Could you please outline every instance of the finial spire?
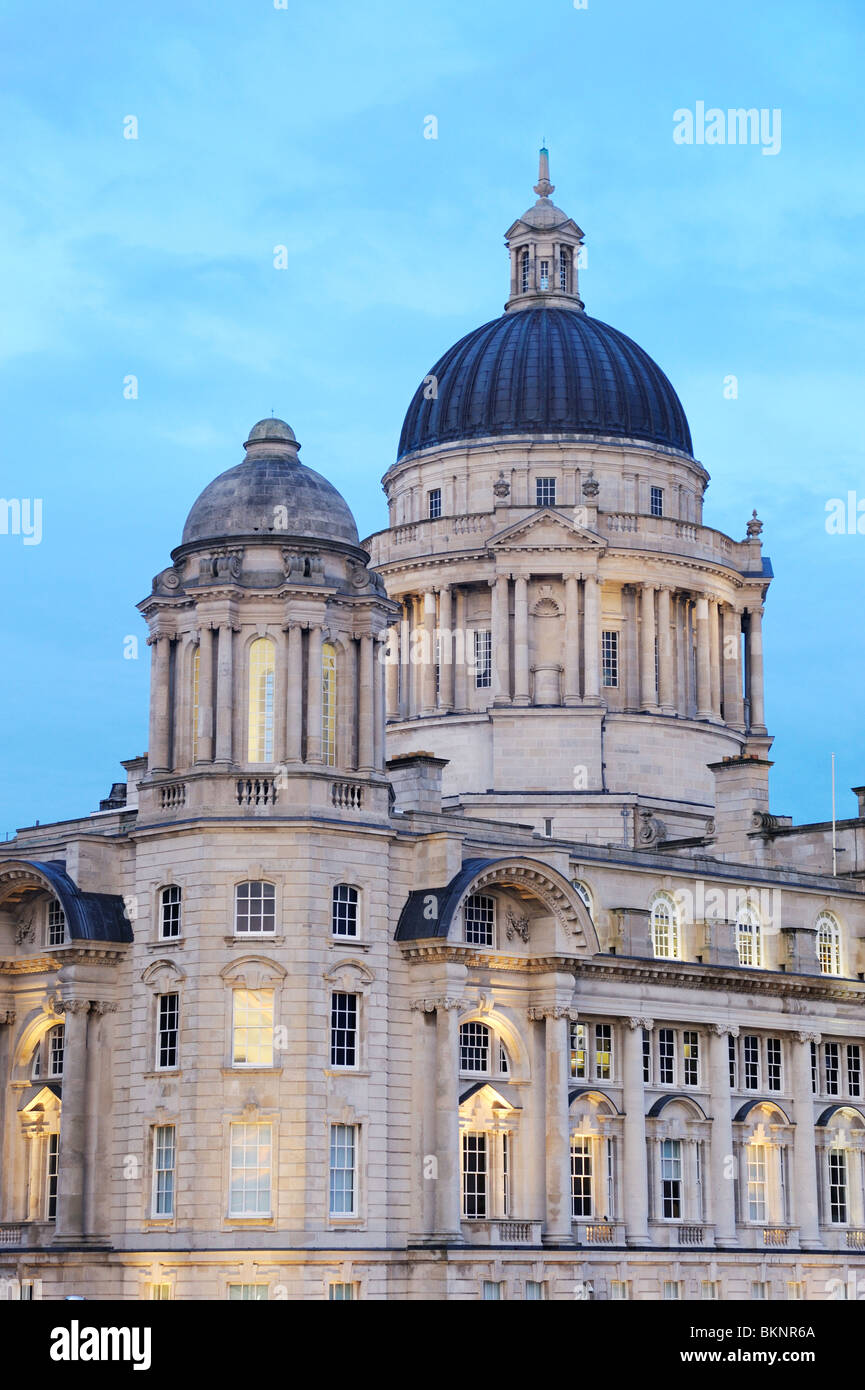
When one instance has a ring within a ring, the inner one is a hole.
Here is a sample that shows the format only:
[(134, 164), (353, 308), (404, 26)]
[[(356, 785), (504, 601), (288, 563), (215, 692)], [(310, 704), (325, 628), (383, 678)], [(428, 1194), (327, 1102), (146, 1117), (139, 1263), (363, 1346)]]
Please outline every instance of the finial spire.
[(539, 153), (539, 173), (538, 182), (534, 187), (533, 191), (540, 197), (548, 197), (554, 190), (555, 186), (551, 184), (549, 177), (549, 158), (548, 151), (545, 146), (542, 146)]

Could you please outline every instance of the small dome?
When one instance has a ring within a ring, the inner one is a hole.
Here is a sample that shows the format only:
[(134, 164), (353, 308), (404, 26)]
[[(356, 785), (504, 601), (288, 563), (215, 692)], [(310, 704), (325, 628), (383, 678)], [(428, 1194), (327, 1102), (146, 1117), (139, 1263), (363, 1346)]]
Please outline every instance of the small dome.
[(359, 546), (359, 538), (353, 515), (341, 494), (323, 476), (301, 463), (297, 456), (299, 447), (293, 430), (282, 420), (268, 418), (255, 424), (245, 444), (246, 458), (214, 479), (198, 497), (187, 518), (182, 537), (182, 545), (234, 538), (266, 536), (288, 541), (292, 536)]

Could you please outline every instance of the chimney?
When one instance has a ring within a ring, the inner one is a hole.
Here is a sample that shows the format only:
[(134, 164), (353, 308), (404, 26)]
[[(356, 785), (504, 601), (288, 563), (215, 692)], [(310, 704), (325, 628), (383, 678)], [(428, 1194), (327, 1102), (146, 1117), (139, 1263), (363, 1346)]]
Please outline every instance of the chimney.
[(774, 764), (762, 755), (745, 753), (708, 765), (715, 778), (715, 824), (714, 853), (722, 859), (755, 862), (762, 859), (762, 841), (752, 838), (754, 832), (769, 827), (769, 769)]
[(440, 813), (442, 808), (442, 770), (450, 760), (438, 758), (427, 752), (420, 751), (397, 755), (387, 761), (386, 769), (394, 794), (396, 812)]

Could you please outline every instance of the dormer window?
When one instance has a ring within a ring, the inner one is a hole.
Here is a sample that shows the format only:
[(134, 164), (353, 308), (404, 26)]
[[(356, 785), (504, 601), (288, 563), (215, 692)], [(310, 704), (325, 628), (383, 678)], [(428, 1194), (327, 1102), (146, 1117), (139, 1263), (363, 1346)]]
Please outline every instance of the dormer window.
[(540, 262), (540, 288), (543, 292), (549, 290), (549, 274), (550, 264), (548, 260), (542, 259)]
[(521, 269), (520, 276), (521, 292), (525, 294), (529, 291), (530, 259), (528, 248), (521, 252)]
[(66, 940), (66, 923), (65, 914), (60, 904), (55, 898), (48, 902), (46, 925), (46, 947), (63, 945)]
[(467, 944), (490, 946), (494, 946), (495, 903), (491, 896), (483, 894), (472, 894), (465, 900), (464, 913), (465, 940)]

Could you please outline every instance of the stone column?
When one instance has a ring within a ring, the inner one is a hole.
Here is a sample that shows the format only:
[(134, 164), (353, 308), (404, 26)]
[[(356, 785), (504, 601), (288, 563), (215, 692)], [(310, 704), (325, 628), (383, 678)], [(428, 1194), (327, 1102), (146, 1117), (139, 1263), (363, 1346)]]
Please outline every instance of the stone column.
[(170, 638), (160, 634), (152, 639), (150, 727), (150, 750), (148, 762), (148, 772), (169, 772), (170, 724)]
[(201, 626), (199, 640), (198, 716), (197, 738), (198, 742), (196, 763), (210, 763), (213, 758), (213, 629), (208, 626)]
[(721, 720), (721, 700), (722, 696), (721, 679), (720, 638), (719, 634), (720, 606), (717, 600), (713, 598), (708, 600), (709, 644), (710, 642), (710, 702), (714, 719)]
[(600, 647), (600, 597), (599, 582), (596, 576), (588, 575), (584, 577), (584, 618), (583, 631), (584, 647), (583, 658), (584, 680), (584, 700), (589, 703), (598, 703), (600, 699), (600, 671), (599, 667)]
[(671, 589), (662, 586), (658, 592), (658, 662), (659, 686), (658, 695), (659, 705), (662, 713), (672, 715), (676, 713), (676, 708), (671, 621)]
[(529, 643), (528, 620), (528, 584), (526, 578), (519, 576), (515, 578), (514, 621), (514, 705), (529, 705)]
[(565, 602), (564, 701), (565, 706), (573, 706), (580, 703), (579, 675), (579, 596), (578, 579), (576, 575), (569, 574), (564, 577)]
[(374, 730), (374, 694), (375, 660), (372, 635), (365, 634), (360, 637), (358, 693), (358, 771), (371, 772), (375, 765)]
[(738, 1245), (735, 1204), (735, 1186), (728, 1160), (735, 1157), (732, 1129), (731, 1098), (729, 1063), (729, 1036), (737, 1037), (739, 1030), (722, 1024), (713, 1024), (709, 1030), (709, 1054), (708, 1061), (712, 1116), (710, 1155), (711, 1200), (716, 1246), (731, 1247)]
[(657, 712), (657, 701), (655, 675), (655, 628), (654, 589), (652, 585), (644, 584), (641, 588), (640, 654), (641, 662), (641, 709), (645, 711)]
[(436, 598), (434, 590), (429, 589), (424, 592), (423, 601), (424, 635), (422, 689), (422, 713), (426, 715), (435, 713), (437, 704), (436, 689), (435, 646), (436, 614)]
[(410, 717), (412, 710), (412, 694), (411, 681), (412, 677), (411, 656), (411, 601), (404, 596), (402, 600), (402, 615), (400, 619), (400, 642), (399, 646), (400, 662), (400, 700), (399, 713), (402, 720)]
[(386, 685), (386, 717), (391, 720), (398, 718), (399, 712), (399, 667), (400, 661), (399, 638), (399, 627), (395, 624), (387, 630)]
[(220, 625), (218, 632), (216, 729), (215, 761), (229, 763), (232, 759), (232, 726), (234, 702), (233, 697), (233, 628), (229, 625)]
[(697, 704), (696, 715), (697, 719), (711, 719), (712, 713), (710, 681), (711, 677), (710, 662), (710, 648), (708, 610), (708, 601), (705, 596), (699, 596), (696, 601), (697, 670)]
[(569, 1083), (569, 1022), (576, 1017), (574, 1011), (563, 1007), (530, 1007), (529, 1018), (535, 1021), (543, 1020), (545, 1024), (545, 1220), (543, 1238), (544, 1244), (559, 1245), (572, 1242), (572, 1219), (568, 1091)]
[(492, 644), (494, 705), (510, 703), (509, 617), (509, 576), (501, 574), (492, 583)]
[(455, 685), (454, 676), (454, 650), (452, 605), (452, 592), (449, 585), (444, 585), (439, 592), (439, 645), (440, 653), (439, 708), (453, 710)]
[(385, 633), (381, 633), (372, 638), (372, 665), (371, 674), (373, 681), (373, 765), (376, 771), (382, 771), (384, 766), (385, 734), (386, 711), (385, 706), (385, 674), (382, 656), (387, 638)]
[(810, 1043), (820, 1044), (820, 1033), (798, 1032), (792, 1036), (794, 1117), (795, 1121), (794, 1144), (794, 1164), (795, 1218), (800, 1228), (800, 1247), (806, 1251), (823, 1248), (820, 1236), (813, 1095), (812, 1088)]
[(117, 1002), (95, 1001), (90, 1004), (88, 1023), (88, 1063), (86, 1087), (86, 1136), (84, 1214), (83, 1224), (85, 1236), (100, 1236), (108, 1227), (109, 1189), (100, 1165), (108, 1160), (103, 1138), (109, 1123), (109, 1118), (104, 1109), (105, 1099), (103, 1092), (104, 1070), (113, 1055), (113, 1042), (110, 1019), (117, 1009)]
[(750, 712), (750, 729), (752, 733), (766, 734), (764, 707), (763, 671), (762, 619), (763, 609), (758, 605), (749, 608), (749, 620), (748, 647), (749, 659), (748, 664)]
[(302, 755), (302, 724), (303, 720), (302, 697), (302, 629), (295, 624), (288, 628), (287, 660), (286, 755), (287, 762), (300, 762)]
[(435, 1195), (435, 1234), (440, 1239), (450, 1241), (461, 1240), (461, 1171), (459, 1117), (459, 1011), (463, 1001), (453, 998), (441, 998), (430, 1002), (436, 1013), (435, 1079), (436, 1153), (438, 1168)]
[(466, 594), (463, 588), (457, 587), (455, 591), (455, 607), (456, 631), (459, 635), (457, 644), (454, 680), (454, 689), (455, 707), (457, 711), (464, 711), (468, 705), (468, 684), (470, 677), (467, 663), (474, 660), (473, 637), (466, 631)]
[(743, 689), (741, 659), (741, 616), (731, 605), (722, 605), (722, 653), (723, 709), (725, 724), (739, 730), (744, 731)]
[(57, 1008), (64, 1016), (64, 1047), (57, 1209), (55, 1240), (65, 1242), (80, 1241), (84, 1235), (84, 1196), (86, 1183), (87, 1109), (87, 1032), (89, 1001), (75, 998), (58, 1001)]
[[(323, 630), (320, 624), (312, 624), (308, 630), (307, 680), (306, 761), (309, 765), (322, 763), (321, 744), (322, 720), (322, 660)], [(360, 681), (361, 699), (363, 694), (363, 679)]]
[(623, 1029), (623, 1106), (624, 1112), (622, 1182), (626, 1244), (632, 1247), (646, 1247), (652, 1244), (648, 1228), (648, 1173), (646, 1139), (642, 1033), (644, 1029), (651, 1031), (654, 1025), (652, 1019), (633, 1017), (627, 1020), (627, 1028)]

